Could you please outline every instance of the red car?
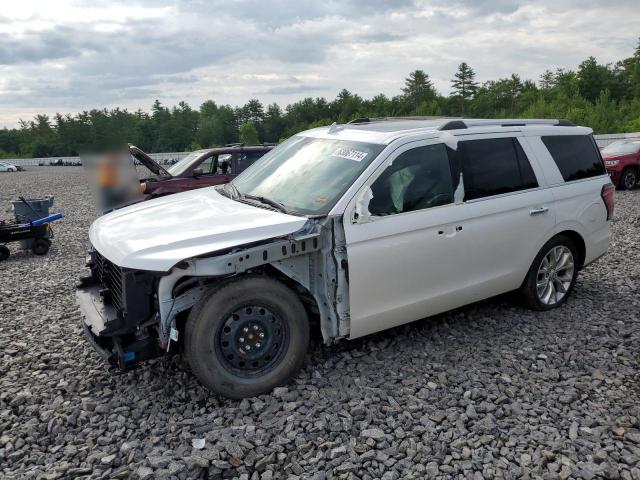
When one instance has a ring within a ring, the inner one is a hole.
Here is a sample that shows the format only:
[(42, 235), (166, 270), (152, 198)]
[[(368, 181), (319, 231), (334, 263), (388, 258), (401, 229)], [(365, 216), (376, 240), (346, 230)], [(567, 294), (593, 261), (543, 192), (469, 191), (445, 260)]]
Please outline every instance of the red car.
[(129, 145), (129, 151), (134, 159), (154, 173), (156, 177), (141, 180), (141, 190), (147, 199), (194, 189), (223, 184), (228, 182), (234, 178), (275, 146), (271, 144), (249, 146), (241, 145), (232, 145), (224, 147), (199, 150), (191, 153), (176, 163), (165, 168), (143, 151), (133, 145)]
[(620, 189), (632, 189), (637, 185), (640, 178), (640, 140), (621, 140), (610, 144), (600, 151), (605, 162), (606, 168), (614, 184)]

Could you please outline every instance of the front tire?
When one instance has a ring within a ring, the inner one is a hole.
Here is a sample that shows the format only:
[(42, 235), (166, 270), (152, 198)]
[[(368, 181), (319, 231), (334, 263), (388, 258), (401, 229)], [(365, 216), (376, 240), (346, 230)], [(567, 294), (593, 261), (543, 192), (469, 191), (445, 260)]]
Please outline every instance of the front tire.
[(627, 168), (622, 173), (619, 183), (619, 188), (622, 190), (631, 190), (637, 185), (638, 181), (638, 173), (635, 169)]
[(3, 261), (8, 259), (10, 255), (10, 251), (9, 248), (4, 245), (0, 245), (0, 261)]
[(531, 265), (526, 278), (520, 290), (522, 296), (527, 306), (535, 310), (549, 310), (561, 306), (567, 299), (575, 286), (578, 270), (578, 254), (575, 244), (570, 238), (563, 235), (559, 235), (553, 238), (543, 246)]
[(224, 396), (235, 399), (250, 397), (265, 393), (290, 380), (302, 366), (309, 343), (309, 323), (305, 309), (297, 295), (282, 283), (272, 278), (260, 276), (249, 276), (224, 284), (203, 298), (190, 312), (186, 325), (185, 348), (187, 359), (193, 373), (209, 389)]

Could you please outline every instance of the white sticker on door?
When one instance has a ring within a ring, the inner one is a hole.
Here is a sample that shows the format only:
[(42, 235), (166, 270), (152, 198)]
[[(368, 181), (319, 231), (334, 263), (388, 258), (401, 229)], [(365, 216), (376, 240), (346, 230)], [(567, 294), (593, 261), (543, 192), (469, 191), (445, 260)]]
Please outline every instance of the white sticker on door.
[(363, 160), (368, 154), (367, 152), (363, 152), (348, 148), (340, 147), (333, 152), (332, 156), (340, 157), (343, 158), (359, 162)]

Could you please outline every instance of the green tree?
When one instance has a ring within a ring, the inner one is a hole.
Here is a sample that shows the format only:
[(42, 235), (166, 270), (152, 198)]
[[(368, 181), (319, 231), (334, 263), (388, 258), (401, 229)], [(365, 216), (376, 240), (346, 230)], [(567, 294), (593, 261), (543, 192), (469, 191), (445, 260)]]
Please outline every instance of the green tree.
[(412, 109), (416, 109), (424, 103), (434, 100), (437, 96), (437, 94), (429, 77), (423, 70), (414, 70), (405, 80), (405, 85), (402, 91), (408, 103)]
[(451, 82), (454, 95), (461, 97), (464, 100), (470, 100), (475, 94), (478, 88), (478, 84), (475, 81), (475, 72), (465, 61), (458, 66), (458, 71), (454, 74), (454, 78)]
[(577, 71), (578, 85), (580, 94), (589, 101), (594, 102), (600, 97), (601, 92), (607, 90), (611, 91), (616, 88), (614, 74), (608, 66), (598, 64), (594, 57), (590, 57), (581, 63)]
[(286, 120), (280, 107), (275, 103), (268, 105), (264, 121), (264, 141), (269, 142), (277, 142), (282, 135), (286, 126)]
[(246, 145), (257, 144), (259, 143), (258, 132), (254, 123), (252, 122), (248, 122), (241, 125), (239, 129), (239, 134), (240, 142)]

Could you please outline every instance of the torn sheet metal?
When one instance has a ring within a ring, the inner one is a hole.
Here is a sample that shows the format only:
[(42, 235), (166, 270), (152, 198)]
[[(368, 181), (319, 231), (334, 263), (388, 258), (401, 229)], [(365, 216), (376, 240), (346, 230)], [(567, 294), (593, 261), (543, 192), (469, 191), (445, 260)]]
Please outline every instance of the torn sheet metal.
[(362, 193), (356, 201), (355, 210), (357, 217), (356, 219), (359, 221), (367, 221), (371, 218), (371, 214), (368, 207), (370, 203), (373, 198), (373, 193), (371, 188), (367, 187)]

